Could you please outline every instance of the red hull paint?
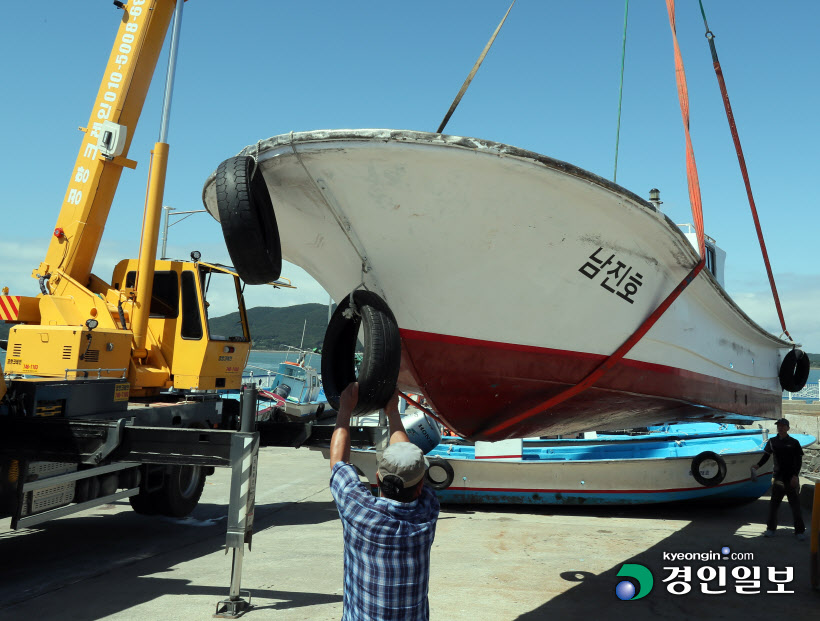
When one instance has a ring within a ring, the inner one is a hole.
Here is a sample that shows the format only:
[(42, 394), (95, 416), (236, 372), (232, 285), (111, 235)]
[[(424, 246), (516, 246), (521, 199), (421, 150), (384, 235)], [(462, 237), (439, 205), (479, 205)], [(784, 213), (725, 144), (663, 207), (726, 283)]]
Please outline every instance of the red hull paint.
[(601, 355), (493, 342), (406, 330), (401, 330), (403, 349), (399, 385), (419, 389), (447, 425), (465, 437), (493, 441), (513, 437), (564, 434), (578, 431), (629, 428), (694, 417), (698, 406), (745, 415), (766, 417), (780, 411), (782, 395), (677, 368), (624, 359), (598, 381), (595, 386), (548, 411), (541, 413), (498, 433), (487, 435), (481, 432), (537, 405), (582, 380), (607, 358)]

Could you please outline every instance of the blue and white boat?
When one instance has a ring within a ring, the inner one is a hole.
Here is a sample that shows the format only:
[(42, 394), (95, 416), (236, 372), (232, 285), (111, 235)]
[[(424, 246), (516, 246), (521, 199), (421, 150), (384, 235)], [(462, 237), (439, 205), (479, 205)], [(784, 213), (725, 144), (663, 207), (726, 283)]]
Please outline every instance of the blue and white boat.
[[(257, 421), (272, 419), (305, 421), (321, 417), (328, 405), (321, 382), (321, 378), (317, 370), (308, 364), (311, 352), (297, 349), (298, 355), (296, 361), (283, 361), (279, 363), (276, 370), (267, 369), (250, 365), (243, 376), (243, 384), (255, 384), (258, 390), (257, 413)], [(239, 399), (239, 392), (234, 390), (232, 395)]]
[[(524, 439), (469, 443), (454, 437), (445, 437), (427, 456), (430, 463), (428, 478), (442, 502), (463, 503), (562, 505), (600, 504), (619, 505), (704, 500), (753, 500), (764, 494), (770, 486), (773, 461), (769, 460), (753, 477), (750, 469), (760, 458), (769, 433), (761, 429), (740, 429), (733, 425), (713, 423), (691, 423), (656, 427), (637, 435), (613, 434), (577, 439)], [(376, 449), (352, 451), (351, 461), (375, 484)], [(816, 440), (811, 435), (791, 434), (805, 447)]]

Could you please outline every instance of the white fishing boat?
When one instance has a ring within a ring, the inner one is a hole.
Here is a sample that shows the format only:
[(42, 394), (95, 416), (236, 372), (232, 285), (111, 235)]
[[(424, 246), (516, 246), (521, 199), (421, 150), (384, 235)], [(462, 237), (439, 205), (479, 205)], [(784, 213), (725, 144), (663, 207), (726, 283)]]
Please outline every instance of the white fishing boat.
[[(586, 378), (630, 337), (699, 263), (700, 254), (682, 231), (656, 205), (607, 180), (566, 163), (536, 153), (485, 140), (411, 131), (371, 129), (296, 132), (263, 140), (239, 154), (253, 158), (251, 175), (261, 173), (269, 200), (281, 231), (281, 256), (304, 269), (343, 304), (352, 290), (363, 287), (383, 298), (395, 317), (401, 340), (400, 388), (422, 394), (443, 423), (467, 437), (487, 440), (568, 433), (572, 431), (639, 427), (671, 420), (706, 418), (719, 411), (775, 419), (781, 412), (781, 387), (778, 376), (785, 354), (794, 346), (764, 331), (733, 302), (719, 282), (723, 256), (712, 240), (706, 240), (706, 266), (641, 339), (586, 391), (546, 408), (542, 405)], [(207, 181), (202, 195), (207, 210), (219, 220), (216, 173)]]
[[(770, 488), (773, 464), (771, 460), (755, 474), (750, 470), (759, 460), (768, 436), (764, 429), (738, 429), (733, 425), (710, 423), (670, 424), (631, 435), (600, 435), (594, 438), (549, 440), (525, 439), (469, 443), (457, 438), (446, 438), (426, 455), (429, 462), (428, 481), (442, 502), (480, 504), (581, 505), (617, 505), (704, 501), (747, 501), (757, 499)], [(366, 478), (375, 494), (377, 449), (352, 449), (350, 460)], [(816, 441), (812, 435), (793, 434), (803, 448)], [(330, 450), (321, 449), (327, 459)]]

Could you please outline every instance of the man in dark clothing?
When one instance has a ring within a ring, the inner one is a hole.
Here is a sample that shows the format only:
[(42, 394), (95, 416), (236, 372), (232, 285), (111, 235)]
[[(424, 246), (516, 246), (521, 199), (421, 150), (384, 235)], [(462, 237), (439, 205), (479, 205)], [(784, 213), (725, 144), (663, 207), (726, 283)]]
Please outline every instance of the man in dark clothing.
[(751, 468), (753, 472), (769, 460), (770, 455), (774, 455), (774, 467), (767, 529), (763, 535), (767, 537), (774, 537), (777, 526), (777, 512), (785, 494), (793, 515), (795, 536), (800, 540), (805, 540), (805, 526), (802, 518), (798, 495), (799, 483), (799, 474), (801, 469), (803, 451), (798, 441), (787, 434), (790, 427), (788, 419), (782, 418), (776, 422), (777, 435), (769, 439), (764, 448), (764, 454), (757, 464)]

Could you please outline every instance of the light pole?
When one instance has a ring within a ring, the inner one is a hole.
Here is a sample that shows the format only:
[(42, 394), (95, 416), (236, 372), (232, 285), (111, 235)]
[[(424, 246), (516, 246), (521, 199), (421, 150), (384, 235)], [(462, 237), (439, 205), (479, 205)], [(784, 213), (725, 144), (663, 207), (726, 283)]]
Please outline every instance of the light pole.
[[(164, 213), (162, 238), (161, 253), (160, 260), (166, 259), (166, 251), (168, 232), (169, 227), (175, 225), (193, 214), (207, 212), (205, 209), (185, 211), (176, 211), (173, 207), (167, 206), (163, 206)], [(180, 216), (184, 215), (185, 216), (172, 223), (168, 223), (171, 213), (169, 212), (174, 211), (174, 215)]]

